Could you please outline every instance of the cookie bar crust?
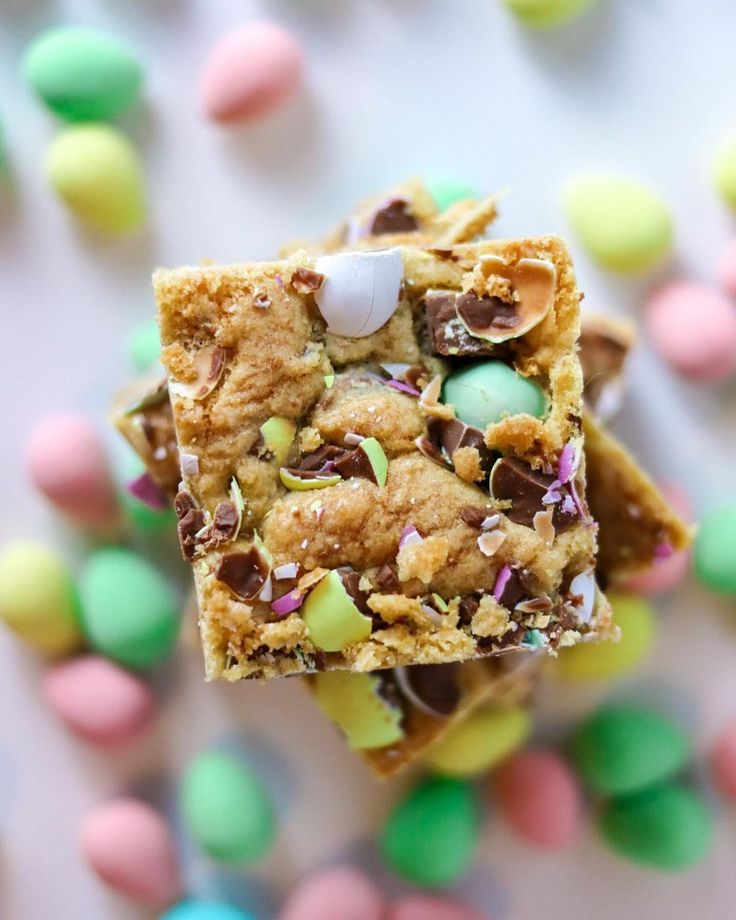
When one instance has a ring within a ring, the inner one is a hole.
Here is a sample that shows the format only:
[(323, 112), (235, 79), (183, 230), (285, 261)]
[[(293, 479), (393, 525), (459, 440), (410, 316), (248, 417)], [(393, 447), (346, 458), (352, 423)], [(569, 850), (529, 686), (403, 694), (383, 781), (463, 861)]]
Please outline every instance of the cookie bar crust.
[[(566, 246), (557, 237), (464, 244), (441, 253), (402, 247), (403, 281), (400, 304), (383, 328), (360, 339), (330, 335), (303, 278), (313, 283), (314, 259), (303, 253), (275, 263), (157, 272), (154, 281), (184, 481), (180, 517), (189, 517), (187, 533), (199, 598), (208, 677), (266, 677), (332, 667), (368, 670), (411, 664), (457, 661), (490, 654), (524, 642), (530, 630), (541, 643), (575, 642), (580, 633), (605, 627), (606, 615), (583, 622), (563, 597), (575, 575), (593, 572), (596, 528), (583, 517), (556, 532), (513, 522), (483, 484), (478, 447), (455, 450), (450, 461), (435, 462), (418, 449), (416, 439), (431, 419), (451, 420), (454, 410), (437, 399), (446, 363), (431, 352), (423, 306), (428, 293), (437, 290), (491, 297), (498, 283), (495, 267), (534, 258), (554, 265), (553, 308), (534, 328), (500, 347), (498, 357), (541, 385), (548, 403), (544, 418), (513, 414), (485, 427), (483, 449), (513, 457), (532, 471), (555, 470), (564, 449), (579, 444), (583, 380), (576, 354), (580, 298)], [(304, 597), (327, 573), (347, 568), (359, 575), (359, 603), (372, 623), (370, 634), (335, 651), (317, 648), (298, 608), (284, 615), (273, 611), (284, 589)], [(375, 438), (387, 459), (385, 486), (359, 475), (314, 491), (289, 491), (282, 485), (282, 468), (298, 469), (305, 457), (328, 445), (345, 451), (352, 438)], [(521, 597), (541, 602), (522, 611), (510, 610), (494, 596), (502, 570), (525, 573)], [(420, 365), (420, 398), (388, 385), (378, 372), (387, 361)], [(273, 418), (297, 427), (286, 457), (278, 458), (264, 446), (263, 425)], [(217, 524), (218, 508), (232, 496), (233, 481), (245, 501), (236, 534)], [(290, 583), (271, 582), (274, 601), (250, 595), (253, 584), (264, 584), (260, 569), (279, 570), (284, 566), (300, 574)], [(496, 515), (498, 536), (480, 548), (481, 522)], [(387, 565), (399, 579), (390, 591), (380, 585), (379, 573)], [(417, 532), (421, 541), (399, 548), (406, 527)], [(583, 464), (575, 475), (581, 504), (584, 500)], [(227, 577), (227, 558), (235, 555), (241, 570)], [(253, 571), (241, 571), (248, 559)]]

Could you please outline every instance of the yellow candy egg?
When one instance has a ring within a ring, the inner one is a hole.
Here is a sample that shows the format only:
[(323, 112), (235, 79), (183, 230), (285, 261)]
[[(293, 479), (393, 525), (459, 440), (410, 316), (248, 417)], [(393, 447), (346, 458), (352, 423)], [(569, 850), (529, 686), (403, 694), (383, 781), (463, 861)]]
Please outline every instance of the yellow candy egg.
[(117, 235), (129, 233), (141, 225), (145, 216), (145, 199), (141, 172), (136, 152), (126, 137), (113, 127), (100, 124), (84, 124), (64, 130), (54, 141), (48, 151), (45, 164), (46, 175), (52, 187), (74, 215), (91, 229), (108, 234)]
[(620, 628), (621, 636), (619, 641), (586, 642), (572, 647), (561, 649), (556, 664), (556, 672), (562, 679), (579, 681), (612, 679), (633, 669), (642, 661), (650, 649), (655, 631), (654, 615), (650, 604), (644, 599), (629, 595), (609, 595), (608, 597), (613, 609), (613, 622)]
[(513, 706), (504, 708), (486, 707), (479, 709), (445, 735), (425, 756), (425, 764), (431, 769), (446, 776), (465, 777), (477, 775), (494, 766), (522, 745), (531, 733), (532, 721), (529, 711), (522, 707)]
[(28, 542), (17, 542), (4, 547), (0, 555), (0, 619), (25, 642), (41, 651), (52, 654), (64, 654), (74, 650), (82, 644), (82, 635), (79, 623), (76, 593), (71, 577), (62, 563), (53, 553), (41, 545)]

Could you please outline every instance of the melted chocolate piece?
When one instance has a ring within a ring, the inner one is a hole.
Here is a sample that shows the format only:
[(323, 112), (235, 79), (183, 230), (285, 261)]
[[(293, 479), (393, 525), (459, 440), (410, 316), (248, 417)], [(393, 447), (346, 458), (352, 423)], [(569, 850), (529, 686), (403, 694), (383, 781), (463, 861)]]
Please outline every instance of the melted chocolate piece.
[(224, 501), (217, 504), (208, 538), (208, 546), (214, 546), (233, 540), (237, 537), (241, 521), (241, 516), (235, 504), (231, 501)]
[(442, 466), (446, 467), (450, 464), (446, 460), (440, 448), (435, 445), (427, 436), (420, 436), (415, 442), (418, 449), (424, 456)]
[(461, 448), (471, 447), (479, 451), (481, 468), (488, 473), (491, 468), (493, 456), (485, 444), (483, 434), (478, 428), (464, 423), (457, 419), (442, 419), (435, 417), (431, 417), (428, 421), (428, 433), (431, 440), (445, 451), (447, 456), (451, 458), (454, 452)]
[(360, 579), (360, 574), (348, 566), (337, 568), (341, 581), (348, 594), (362, 614), (369, 617), (373, 616), (373, 612), (368, 606), (367, 601), (368, 595), (360, 589), (359, 585)]
[(457, 707), (461, 699), (460, 681), (460, 663), (454, 662), (445, 664), (413, 666), (405, 669), (406, 678), (413, 693), (430, 709), (439, 715), (445, 716), (450, 715)]
[(185, 560), (191, 560), (197, 552), (198, 544), (197, 535), (205, 525), (206, 520), (204, 512), (197, 508), (191, 508), (184, 513), (179, 519), (177, 527), (181, 551)]
[(216, 571), (216, 577), (228, 586), (233, 593), (243, 600), (250, 600), (256, 597), (265, 583), (269, 573), (269, 566), (262, 554), (255, 546), (243, 551), (233, 552), (223, 556)]
[(521, 321), (514, 303), (508, 303), (495, 296), (485, 296), (480, 298), (475, 294), (471, 292), (457, 296), (455, 305), (457, 313), (472, 334), (479, 335), (490, 335), (507, 331), (519, 325)]
[(489, 515), (488, 509), (482, 509), (475, 506), (465, 506), (460, 513), (461, 519), (469, 526), (476, 529), (481, 529), (482, 524)]
[(312, 293), (320, 289), (323, 285), (326, 279), (325, 275), (307, 268), (297, 268), (292, 275), (291, 279), (291, 283), (296, 291), (303, 294)]
[(473, 617), (478, 609), (480, 601), (478, 595), (464, 595), (459, 602), (459, 622), (463, 625), (470, 625)]
[[(512, 506), (502, 512), (513, 522), (533, 528), (533, 520), (536, 513), (553, 508), (552, 522), (556, 532), (562, 532), (568, 529), (579, 520), (577, 513), (566, 512), (562, 510), (562, 500), (550, 505), (543, 504), (542, 499), (557, 477), (533, 469), (527, 464), (515, 458), (505, 456), (494, 466), (491, 479), (491, 492), (494, 498), (501, 501), (511, 501)], [(557, 489), (564, 498), (566, 492), (565, 486), (561, 486)]]
[(425, 296), (424, 304), (427, 324), (432, 348), (435, 353), (445, 356), (484, 356), (505, 357), (510, 352), (505, 344), (495, 345), (471, 335), (465, 328), (457, 315), (456, 305), (458, 298), (457, 293), (452, 291), (432, 291)]
[(409, 210), (409, 203), (404, 199), (397, 198), (390, 201), (374, 213), (373, 217), (367, 229), (368, 234), (375, 235), (393, 233), (414, 232), (418, 227), (418, 223)]
[(356, 477), (365, 478), (372, 482), (377, 483), (373, 467), (366, 453), (358, 445), (355, 449), (345, 453), (344, 456), (334, 462), (334, 469), (345, 479)]
[(528, 581), (529, 571), (517, 567), (511, 567), (511, 573), (498, 600), (501, 605), (510, 610), (514, 610), (515, 606), (525, 598), (529, 598), (531, 593)]
[(376, 584), (380, 591), (387, 593), (401, 593), (402, 586), (395, 567), (389, 564), (384, 564), (378, 571), (375, 578)]
[(182, 490), (175, 495), (174, 504), (176, 514), (179, 519), (183, 518), (188, 512), (197, 508), (197, 504), (193, 496), (188, 491)]
[(330, 463), (344, 456), (348, 451), (344, 448), (334, 445), (325, 444), (302, 457), (296, 469), (298, 472), (307, 471), (318, 471), (322, 469), (326, 463)]

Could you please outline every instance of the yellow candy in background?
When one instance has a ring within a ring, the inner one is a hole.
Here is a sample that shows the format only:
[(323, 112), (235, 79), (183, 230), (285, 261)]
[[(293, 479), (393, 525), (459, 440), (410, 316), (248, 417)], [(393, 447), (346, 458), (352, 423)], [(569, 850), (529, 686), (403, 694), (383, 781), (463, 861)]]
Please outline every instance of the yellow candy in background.
[(532, 719), (528, 709), (518, 706), (511, 706), (503, 708), (487, 707), (479, 709), (445, 735), (427, 754), (424, 759), (426, 767), (446, 776), (465, 777), (482, 773), (498, 763), (522, 745), (528, 739), (532, 726)]
[(145, 217), (145, 199), (141, 172), (136, 152), (125, 136), (115, 128), (100, 124), (84, 124), (67, 129), (57, 136), (48, 150), (45, 165), (46, 175), (52, 187), (74, 215), (91, 229), (111, 235), (126, 234), (140, 227)]
[(51, 654), (63, 654), (73, 651), (83, 644), (74, 583), (64, 565), (50, 550), (39, 544), (28, 542), (20, 542), (6, 545), (0, 553), (0, 619), (25, 642), (39, 650)]
[(652, 644), (655, 631), (655, 620), (651, 605), (642, 598), (631, 595), (618, 594), (607, 594), (613, 609), (613, 622), (621, 629), (621, 637), (619, 641), (586, 642), (572, 647), (561, 649), (554, 670), (563, 679), (576, 681), (612, 679), (633, 669), (645, 658)]

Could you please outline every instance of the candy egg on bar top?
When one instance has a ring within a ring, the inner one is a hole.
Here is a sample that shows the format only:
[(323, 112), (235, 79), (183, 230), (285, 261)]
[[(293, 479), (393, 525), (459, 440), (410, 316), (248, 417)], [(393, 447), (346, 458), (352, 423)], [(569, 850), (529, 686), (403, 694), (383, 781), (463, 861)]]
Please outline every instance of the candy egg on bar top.
[(326, 279), (314, 293), (316, 303), (327, 324), (327, 332), (336, 335), (357, 338), (367, 336), (375, 332), (389, 320), (398, 307), (400, 287), (403, 276), (403, 263), (399, 249), (371, 251), (343, 252), (322, 256), (317, 259), (313, 268)]
[(283, 463), (288, 454), (295, 437), (297, 427), (295, 422), (289, 419), (273, 416), (260, 426), (260, 432), (266, 450), (272, 454), (277, 463)]
[(3, 545), (0, 554), (0, 618), (22, 641), (44, 653), (62, 655), (74, 651), (82, 645), (84, 640), (80, 619), (77, 591), (71, 576), (62, 562), (53, 552), (40, 544), (29, 542), (16, 542)]
[(348, 865), (337, 865), (318, 870), (299, 882), (291, 891), (276, 920), (385, 920), (385, 903), (383, 895), (376, 883), (364, 873)]
[(315, 646), (323, 651), (332, 652), (339, 651), (348, 644), (367, 638), (372, 632), (372, 621), (370, 617), (362, 614), (343, 583), (340, 573), (336, 570), (330, 570), (309, 593), (302, 608), (302, 618), (308, 630), (309, 637)]
[(344, 733), (351, 748), (361, 750), (380, 748), (396, 743), (405, 735), (402, 726), (403, 709), (382, 693), (384, 677), (381, 673), (372, 674), (354, 673), (343, 671), (323, 671), (313, 677), (314, 696), (320, 706)]
[(450, 374), (444, 381), (442, 389), (442, 401), (453, 405), (457, 416), (460, 420), (483, 431), (491, 424), (501, 421), (504, 417), (524, 413), (540, 418), (545, 414), (547, 406), (544, 394), (537, 384), (521, 375), (500, 360), (487, 360), (474, 363)]

